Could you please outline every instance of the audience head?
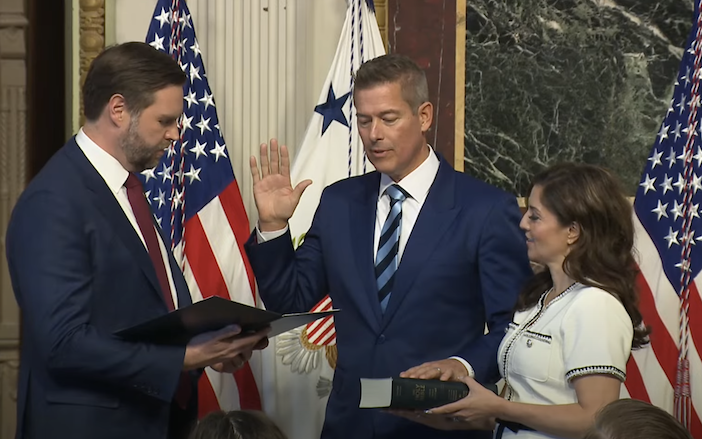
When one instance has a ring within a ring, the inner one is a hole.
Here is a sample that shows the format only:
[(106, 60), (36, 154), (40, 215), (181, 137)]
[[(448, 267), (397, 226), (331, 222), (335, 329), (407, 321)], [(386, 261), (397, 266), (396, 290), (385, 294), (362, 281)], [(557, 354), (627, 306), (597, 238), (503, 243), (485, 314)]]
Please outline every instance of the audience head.
[(262, 412), (256, 411), (241, 410), (226, 412), (221, 411), (209, 413), (197, 424), (189, 439), (286, 439), (286, 437), (280, 429)]
[(355, 74), (353, 95), (359, 134), (362, 140), (368, 158), (378, 171), (390, 176), (395, 182), (399, 181), (419, 166), (427, 158), (429, 151), (425, 136), (431, 125), (433, 117), (433, 106), (429, 101), (427, 81), (423, 70), (408, 57), (397, 54), (390, 54), (375, 58), (364, 63)]
[(641, 401), (629, 399), (622, 399), (611, 403), (604, 407), (597, 415), (593, 426), (583, 439), (692, 439), (691, 434), (672, 416), (663, 410), (650, 404)]
[(635, 330), (632, 346), (638, 347), (646, 343), (648, 330), (641, 327), (642, 317), (638, 308), (638, 293), (635, 280), (637, 273), (637, 267), (633, 256), (634, 232), (631, 203), (627, 199), (619, 182), (611, 173), (600, 167), (586, 164), (562, 163), (548, 168), (534, 177), (529, 195), (527, 210), (520, 224), (526, 235), (529, 259), (543, 265), (549, 269), (535, 275), (519, 299), (518, 308), (525, 309), (535, 305), (543, 293), (553, 285), (551, 273), (561, 270), (574, 280), (582, 284), (599, 287), (611, 293), (621, 301), (632, 320)]

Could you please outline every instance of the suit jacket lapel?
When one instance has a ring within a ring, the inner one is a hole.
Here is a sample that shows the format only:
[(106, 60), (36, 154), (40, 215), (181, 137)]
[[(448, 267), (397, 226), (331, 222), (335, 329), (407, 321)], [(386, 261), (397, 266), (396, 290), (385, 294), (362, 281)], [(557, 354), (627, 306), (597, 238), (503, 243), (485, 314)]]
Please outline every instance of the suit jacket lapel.
[(181, 268), (175, 258), (175, 254), (171, 251), (172, 243), (169, 236), (165, 234), (162, 228), (158, 224), (154, 217), (154, 225), (162, 240), (166, 249), (168, 259), (174, 286), (177, 298), (177, 308), (181, 308), (192, 304), (192, 298)]
[(432, 185), (406, 245), (399, 265), (395, 275), (395, 281), (388, 305), (382, 320), (382, 331), (388, 325), (418, 275), (426, 264), (428, 258), (436, 248), (438, 240), (448, 229), (455, 220), (460, 209), (454, 206), (455, 185), (454, 180), (454, 171), (445, 159), (441, 159), (440, 166), (435, 180)]
[(363, 313), (368, 317), (372, 327), (378, 327), (382, 318), (382, 314), (377, 296), (377, 289), (374, 266), (374, 241), (377, 201), (381, 175), (377, 172), (362, 180), (365, 184), (353, 202), (349, 204), (350, 232), (351, 244), (354, 250), (358, 275), (360, 279), (364, 294), (357, 295), (359, 300), (366, 303), (369, 313)]
[(80, 149), (73, 138), (68, 144), (67, 153), (82, 175), (87, 188), (91, 195), (90, 203), (97, 207), (104, 217), (112, 226), (115, 232), (126, 247), (134, 257), (136, 263), (141, 269), (151, 284), (153, 293), (158, 295), (166, 308), (165, 301), (161, 293), (156, 273), (148, 253), (142, 242), (119, 204), (105, 182)]

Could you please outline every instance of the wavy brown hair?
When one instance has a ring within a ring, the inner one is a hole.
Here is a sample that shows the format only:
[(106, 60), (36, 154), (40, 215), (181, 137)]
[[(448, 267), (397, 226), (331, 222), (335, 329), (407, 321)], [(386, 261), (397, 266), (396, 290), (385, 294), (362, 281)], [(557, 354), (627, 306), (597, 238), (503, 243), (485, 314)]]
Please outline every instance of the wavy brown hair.
[[(536, 186), (542, 188), (541, 201), (564, 228), (576, 222), (580, 227), (579, 239), (570, 246), (570, 250), (563, 263), (563, 270), (570, 277), (581, 284), (600, 288), (609, 292), (620, 300), (632, 321), (634, 329), (632, 348), (638, 348), (648, 343), (649, 328), (643, 326), (643, 319), (638, 307), (638, 290), (636, 283), (638, 268), (633, 256), (634, 232), (631, 204), (626, 198), (618, 180), (603, 168), (586, 164), (562, 163), (548, 168), (533, 179), (531, 189)], [(536, 305), (544, 291), (554, 286), (549, 270), (544, 270), (534, 275), (527, 283), (517, 302), (517, 310), (524, 310)]]

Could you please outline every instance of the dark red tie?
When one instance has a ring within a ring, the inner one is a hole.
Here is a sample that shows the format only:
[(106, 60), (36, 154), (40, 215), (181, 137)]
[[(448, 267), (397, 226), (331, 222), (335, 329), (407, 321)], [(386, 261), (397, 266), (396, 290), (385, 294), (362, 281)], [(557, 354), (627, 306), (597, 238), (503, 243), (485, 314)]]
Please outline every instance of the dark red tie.
[[(144, 238), (148, 252), (156, 272), (163, 297), (168, 307), (169, 311), (173, 311), (175, 308), (166, 271), (155, 228), (151, 211), (143, 191), (143, 187), (140, 180), (134, 174), (130, 173), (125, 183), (127, 190), (127, 195), (138, 225)], [(190, 377), (187, 372), (183, 372), (180, 376), (179, 384), (175, 396), (175, 401), (184, 409), (186, 408), (192, 392), (191, 382)]]
[(130, 173), (125, 183), (127, 190), (127, 195), (138, 225), (144, 238), (149, 255), (154, 266), (164, 299), (170, 311), (174, 310), (175, 308), (162, 255), (153, 221), (153, 217), (149, 206), (144, 194), (141, 182), (136, 175)]

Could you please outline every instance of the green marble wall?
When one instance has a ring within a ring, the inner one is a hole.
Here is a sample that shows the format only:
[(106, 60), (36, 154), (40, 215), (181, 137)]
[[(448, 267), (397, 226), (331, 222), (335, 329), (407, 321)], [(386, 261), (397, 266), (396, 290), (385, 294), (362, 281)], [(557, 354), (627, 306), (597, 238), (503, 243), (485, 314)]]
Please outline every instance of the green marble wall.
[(560, 161), (581, 161), (606, 166), (620, 176), (630, 195), (634, 195), (649, 152), (669, 104), (693, 16), (693, 0), (467, 0), (465, 152), (465, 172), (522, 196), (526, 194), (530, 177), (544, 167)]

